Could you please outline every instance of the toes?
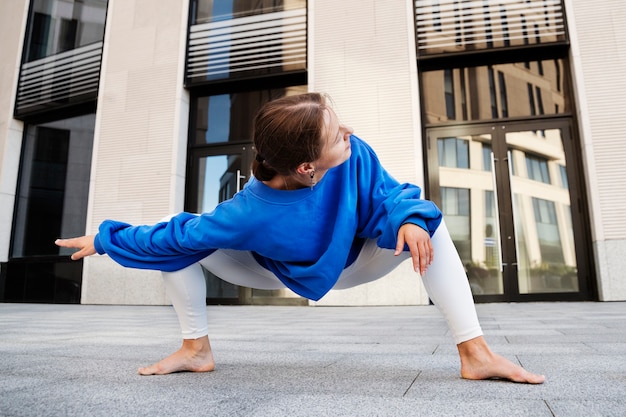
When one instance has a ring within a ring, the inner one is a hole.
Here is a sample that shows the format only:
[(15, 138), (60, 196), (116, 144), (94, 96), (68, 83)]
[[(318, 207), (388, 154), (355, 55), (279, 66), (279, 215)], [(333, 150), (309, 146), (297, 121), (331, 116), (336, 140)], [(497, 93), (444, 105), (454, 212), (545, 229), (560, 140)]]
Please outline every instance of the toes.
[(144, 367), (146, 368), (139, 368), (138, 370), (138, 374), (144, 376), (150, 375), (154, 374), (150, 372), (148, 367)]
[(519, 383), (538, 384), (542, 384), (545, 380), (545, 376), (531, 373), (522, 369), (519, 373), (516, 373), (506, 378), (513, 382)]
[(546, 380), (544, 375), (535, 374), (524, 369), (520, 367), (518, 370), (519, 372), (515, 373), (511, 379), (512, 381), (516, 382), (534, 384), (541, 384)]
[(546, 378), (545, 377), (544, 375), (538, 375), (532, 374), (532, 378), (531, 378), (527, 381), (532, 384), (542, 384), (544, 383)]
[(137, 369), (139, 374), (144, 376), (155, 375), (159, 374), (160, 370), (156, 365), (154, 365)]

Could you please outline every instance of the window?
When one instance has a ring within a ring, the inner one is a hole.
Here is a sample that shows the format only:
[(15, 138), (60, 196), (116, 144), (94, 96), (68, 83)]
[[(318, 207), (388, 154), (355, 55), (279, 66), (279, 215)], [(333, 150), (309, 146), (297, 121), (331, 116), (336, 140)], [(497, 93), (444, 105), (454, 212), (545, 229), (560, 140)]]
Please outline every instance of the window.
[(470, 205), (469, 196), (469, 189), (445, 187), (441, 187), (442, 205), (442, 211), (447, 216), (469, 216), (469, 209)]
[[(563, 59), (542, 60), (543, 76), (536, 71), (519, 70), (524, 67), (524, 62), (473, 67), (452, 68), (421, 72), (421, 92), (425, 123), (430, 124), (438, 124), (444, 121), (476, 121), (547, 115), (565, 114), (572, 110), (570, 89), (563, 88), (563, 68), (565, 64)], [(515, 100), (508, 99), (515, 96)]]
[(462, 114), (463, 120), (468, 120), (468, 110), (467, 95), (466, 97), (467, 91), (466, 82), (465, 71), (459, 71), (460, 79), (460, 93)]
[(493, 191), (485, 190), (485, 217), (490, 218), (491, 218), (495, 217), (496, 213), (495, 206), (495, 196)]
[(470, 190), (462, 188), (441, 187), (441, 191), (442, 211), (446, 219), (446, 223), (451, 237), (460, 256), (464, 263), (471, 261), (471, 257), (470, 208)]
[(455, 102), (454, 89), (454, 83), (452, 70), (444, 70), (444, 85), (446, 109), (446, 115), (449, 120), (455, 120), (456, 118)]
[(502, 110), (502, 117), (507, 119), (508, 115), (508, 102), (506, 84), (505, 76), (502, 71), (498, 71), (498, 75), (500, 94), (500, 103)]
[(558, 60), (555, 60), (555, 67), (554, 65), (556, 81), (555, 82), (556, 90), (560, 92), (562, 90), (561, 71), (561, 66)]
[(104, 27), (108, 0), (33, 0), (31, 4), (30, 17), (30, 24), (27, 35), (26, 48), (26, 61), (29, 62), (104, 40)]
[(483, 166), (483, 170), (486, 171), (492, 171), (493, 167), (492, 166), (492, 150), (491, 146), (486, 144), (482, 144)]
[[(252, 125), (255, 115), (261, 106), (267, 102), (288, 95), (292, 95), (307, 92), (307, 85), (290, 86), (286, 81), (282, 87), (195, 97), (191, 103), (191, 132), (189, 138), (186, 197), (185, 198), (185, 210), (193, 212), (204, 212), (213, 210), (219, 203), (230, 198), (242, 188), (251, 175), (250, 169), (254, 156)], [(251, 299), (256, 299), (255, 303), (278, 303), (277, 299), (284, 297), (289, 298), (295, 295), (286, 290), (267, 291), (241, 288), (220, 279), (208, 271), (204, 270), (207, 288), (207, 302), (223, 304), (236, 303), (253, 303)]]
[(469, 143), (465, 140), (457, 138), (440, 138), (438, 141), (438, 150), (439, 166), (446, 167), (460, 168), (469, 169)]
[(190, 142), (192, 147), (230, 143), (252, 142), (252, 124), (254, 116), (258, 110), (265, 102), (287, 95), (306, 92), (306, 87), (301, 87), (291, 87), (218, 95), (198, 97), (195, 101), (195, 116), (193, 132)]
[(30, 115), (42, 113), (61, 108), (76, 107), (80, 113), (86, 113), (85, 104), (95, 107), (98, 91), (105, 21), (108, 0), (33, 0), (30, 7), (28, 25), (25, 36), (23, 61), (21, 65), (15, 109), (15, 117), (24, 121)]
[(531, 116), (535, 116), (537, 113), (534, 95), (533, 88), (532, 84), (528, 83), (527, 84), (528, 99), (529, 107), (529, 112)]
[(541, 90), (539, 87), (535, 87), (536, 98), (538, 111), (539, 115), (543, 115), (544, 113), (544, 109), (542, 95)]
[(561, 179), (561, 184), (562, 188), (567, 189), (569, 189), (569, 182), (567, 176), (567, 171), (565, 166), (561, 165), (559, 165), (559, 171)]
[(267, 14), (275, 12), (306, 8), (306, 0), (275, 1), (261, 0), (263, 1), (253, 0), (196, 0), (193, 12), (193, 24), (231, 20), (232, 19), (263, 14)]
[(12, 302), (79, 303), (82, 283), (82, 262), (70, 261), (69, 256), (74, 250), (56, 247), (54, 240), (61, 236), (79, 236), (85, 233), (95, 115), (90, 114), (36, 125), (26, 125), (20, 167), (20, 177), (16, 196), (15, 219), (12, 231), (10, 256), (7, 264), (4, 291), (0, 291), (0, 300)]
[(540, 249), (542, 258), (542, 263), (547, 264), (563, 264), (564, 260), (563, 253), (557, 220), (555, 202), (532, 197), (532, 200)]
[(528, 177), (530, 179), (548, 184), (551, 183), (548, 169), (548, 165), (547, 160), (543, 159), (539, 157), (526, 155), (526, 163), (527, 167)]
[(84, 234), (85, 229), (95, 115), (91, 114), (38, 125), (30, 125), (26, 126), (20, 173), (21, 173), (16, 206), (16, 218), (12, 243), (12, 257), (17, 258), (29, 256), (60, 255), (71, 254), (71, 250), (62, 249), (54, 245), (54, 240), (60, 236), (78, 236)]
[(498, 116), (498, 108), (495, 81), (494, 71), (492, 67), (488, 67), (488, 71), (489, 91), (491, 107), (491, 117), (497, 120)]
[[(511, 46), (529, 45), (530, 41), (541, 45), (552, 43), (565, 42), (565, 30), (561, 3), (550, 0), (535, 0), (528, 2), (517, 0), (498, 1), (494, 0), (472, 1), (446, 0), (416, 0), (414, 4), (417, 27), (418, 55), (427, 56), (450, 52), (485, 50), (491, 50)], [(546, 15), (546, 7), (550, 7), (550, 13)], [(528, 27), (534, 29), (534, 33), (529, 33)]]
[(194, 0), (192, 4), (192, 20), (188, 41), (186, 85), (214, 84), (234, 79), (253, 79), (257, 77), (290, 73), (295, 76), (300, 75), (306, 71), (307, 53), (307, 21), (306, 0), (282, 1), (230, 0), (219, 1), (207, 0)]

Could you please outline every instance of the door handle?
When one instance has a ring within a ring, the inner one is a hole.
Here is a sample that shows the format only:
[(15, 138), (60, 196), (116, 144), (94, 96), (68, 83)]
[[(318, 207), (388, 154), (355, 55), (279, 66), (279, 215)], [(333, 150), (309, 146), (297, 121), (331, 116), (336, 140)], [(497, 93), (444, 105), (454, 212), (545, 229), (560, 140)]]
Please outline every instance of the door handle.
[[(516, 229), (516, 225), (515, 223), (518, 218), (516, 211), (516, 203), (514, 197), (513, 183), (512, 158), (512, 154), (510, 149), (507, 152), (507, 159), (506, 159), (509, 176), (511, 207), (512, 207), (513, 223), (513, 234), (515, 235)], [(515, 260), (520, 252), (519, 253), (518, 240), (516, 235), (515, 237)], [(510, 264), (514, 266), (519, 272), (519, 266), (517, 262), (514, 262)], [(511, 237), (509, 235), (509, 240)]]
[(245, 175), (241, 175), (241, 170), (239, 169), (237, 169), (236, 174), (236, 192), (237, 192), (241, 191), (241, 180), (246, 178), (246, 176)]
[[(496, 230), (498, 230), (498, 237), (502, 236), (501, 235), (500, 217), (498, 200), (498, 196), (495, 169), (495, 163), (498, 161), (495, 157), (493, 152), (491, 152), (492, 180), (494, 196), (495, 212), (496, 226)], [(503, 272), (504, 265), (502, 257), (502, 246), (501, 242), (495, 242), (497, 243), (500, 272)]]

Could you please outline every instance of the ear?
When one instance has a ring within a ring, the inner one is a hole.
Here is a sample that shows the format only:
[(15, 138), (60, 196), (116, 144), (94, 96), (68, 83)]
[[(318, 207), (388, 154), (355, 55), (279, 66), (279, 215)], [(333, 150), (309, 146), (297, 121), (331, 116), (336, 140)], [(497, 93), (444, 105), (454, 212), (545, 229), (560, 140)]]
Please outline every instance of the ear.
[(308, 162), (306, 162), (301, 164), (296, 168), (296, 172), (299, 174), (303, 174), (310, 175), (311, 172), (315, 171), (315, 168), (312, 163)]

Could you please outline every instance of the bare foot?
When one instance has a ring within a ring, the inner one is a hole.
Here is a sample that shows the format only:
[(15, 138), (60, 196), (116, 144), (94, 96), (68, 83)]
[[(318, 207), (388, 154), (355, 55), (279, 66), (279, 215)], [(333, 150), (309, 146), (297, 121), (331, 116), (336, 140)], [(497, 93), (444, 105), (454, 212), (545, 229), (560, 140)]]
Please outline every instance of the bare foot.
[(462, 343), (457, 345), (461, 361), (461, 374), (462, 378), (474, 380), (491, 379), (505, 379), (513, 382), (533, 384), (542, 384), (545, 380), (545, 376), (536, 374), (529, 372), (505, 358), (492, 352), (482, 336)]
[(208, 336), (197, 339), (184, 339), (180, 349), (162, 360), (150, 366), (138, 369), (139, 375), (161, 375), (179, 372), (209, 372), (214, 370), (215, 365), (209, 341)]

